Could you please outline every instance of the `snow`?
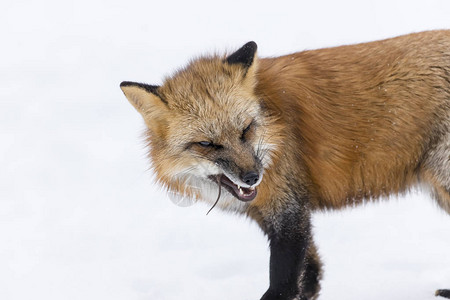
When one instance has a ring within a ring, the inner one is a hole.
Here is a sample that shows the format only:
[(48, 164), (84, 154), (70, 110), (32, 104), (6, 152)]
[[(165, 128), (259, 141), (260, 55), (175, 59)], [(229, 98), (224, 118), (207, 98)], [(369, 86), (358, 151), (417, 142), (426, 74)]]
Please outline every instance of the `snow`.
[[(118, 88), (123, 79), (156, 84), (191, 58), (203, 53), (235, 49), (251, 39), (258, 42), (260, 56), (284, 54), (300, 50), (373, 40), (421, 30), (450, 27), (450, 3), (446, 1), (379, 1), (369, 4), (362, 1), (236, 1), (219, 2), (203, 1), (105, 1), (97, 0), (59, 1), (3, 0), (0, 15), (0, 142), (0, 299), (87, 299), (258, 299), (268, 286), (268, 245), (261, 231), (250, 220), (214, 210), (206, 217), (209, 206), (199, 205), (183, 208), (173, 205), (166, 194), (153, 184), (142, 136), (143, 122)], [(426, 193), (417, 193), (388, 202), (381, 202), (339, 212), (314, 215), (316, 240), (325, 264), (325, 274), (321, 299), (434, 299), (435, 288), (450, 288), (450, 217), (438, 209)]]

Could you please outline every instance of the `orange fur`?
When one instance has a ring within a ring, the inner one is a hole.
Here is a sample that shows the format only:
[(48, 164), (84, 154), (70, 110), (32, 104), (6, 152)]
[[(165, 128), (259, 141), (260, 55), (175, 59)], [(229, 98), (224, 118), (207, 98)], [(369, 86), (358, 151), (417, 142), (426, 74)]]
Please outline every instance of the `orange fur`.
[[(450, 31), (435, 31), (404, 36), (379, 42), (302, 52), (278, 58), (260, 60), (256, 92), (281, 115), (285, 123), (291, 123), (286, 152), (296, 156), (287, 164), (306, 168), (297, 170), (297, 174), (307, 172), (314, 203), (316, 208), (337, 208), (360, 201), (364, 198), (374, 198), (403, 192), (416, 183), (424, 170), (423, 159), (437, 133), (449, 129), (450, 85)], [(296, 164), (290, 163), (297, 160)]]

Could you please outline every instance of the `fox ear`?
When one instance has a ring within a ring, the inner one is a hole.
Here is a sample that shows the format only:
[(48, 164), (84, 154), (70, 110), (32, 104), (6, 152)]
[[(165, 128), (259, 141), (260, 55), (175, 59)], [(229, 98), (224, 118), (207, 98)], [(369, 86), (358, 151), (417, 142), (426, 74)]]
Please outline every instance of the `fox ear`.
[(226, 62), (229, 64), (239, 64), (243, 65), (247, 69), (252, 65), (254, 61), (257, 48), (257, 44), (252, 41), (247, 43), (235, 52), (226, 58)]
[(145, 116), (152, 107), (156, 108), (167, 105), (166, 100), (161, 97), (158, 93), (159, 86), (145, 84), (125, 81), (120, 84), (120, 87), (129, 101), (135, 108), (138, 112)]

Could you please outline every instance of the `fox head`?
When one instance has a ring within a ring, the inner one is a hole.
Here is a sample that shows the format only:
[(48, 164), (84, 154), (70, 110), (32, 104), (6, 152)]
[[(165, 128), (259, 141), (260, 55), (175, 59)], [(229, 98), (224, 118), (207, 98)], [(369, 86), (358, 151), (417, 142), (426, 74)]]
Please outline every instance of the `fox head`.
[(150, 156), (157, 180), (172, 193), (193, 199), (216, 200), (219, 187), (223, 192), (221, 197), (227, 199), (220, 202), (221, 207), (231, 209), (237, 205), (241, 206), (257, 197), (257, 187), (263, 179), (264, 171), (271, 163), (271, 155), (274, 145), (270, 140), (270, 133), (267, 129), (272, 117), (266, 113), (260, 99), (255, 93), (258, 62), (256, 56), (257, 44), (250, 41), (231, 55), (204, 57), (194, 60), (186, 67), (165, 80), (164, 84), (159, 86), (130, 82), (121, 82), (121, 88), (129, 101), (142, 116), (148, 128), (147, 133), (150, 150)]

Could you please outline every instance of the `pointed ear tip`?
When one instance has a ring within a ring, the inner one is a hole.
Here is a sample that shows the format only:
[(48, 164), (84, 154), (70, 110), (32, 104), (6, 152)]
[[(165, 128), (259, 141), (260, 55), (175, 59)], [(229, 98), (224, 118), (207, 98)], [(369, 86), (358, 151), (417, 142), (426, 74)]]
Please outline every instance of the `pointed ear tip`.
[(155, 85), (150, 85), (136, 82), (124, 81), (122, 83), (121, 81), (120, 87), (123, 91), (125, 87), (132, 87), (142, 89), (148, 92), (155, 94), (157, 94), (157, 89), (161, 86)]
[(249, 67), (251, 66), (255, 58), (257, 49), (257, 45), (254, 41), (250, 41), (245, 44), (235, 52), (230, 55), (226, 58), (226, 62), (230, 64), (241, 64), (248, 68)]
[(254, 49), (255, 52), (257, 50), (257, 46), (256, 42), (252, 41), (249, 41), (245, 46), (249, 48)]
[(131, 85), (130, 82), (126, 81), (124, 81), (120, 83), (120, 88), (124, 93), (126, 88), (127, 87)]
[(125, 87), (135, 85), (137, 84), (129, 81), (124, 81), (120, 83), (120, 88), (124, 89), (123, 88)]

